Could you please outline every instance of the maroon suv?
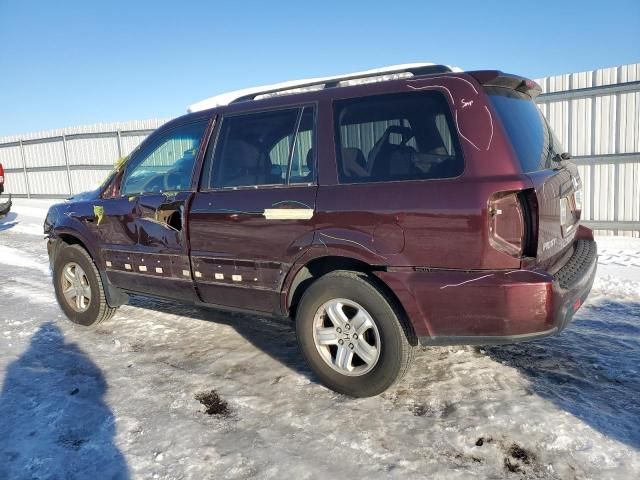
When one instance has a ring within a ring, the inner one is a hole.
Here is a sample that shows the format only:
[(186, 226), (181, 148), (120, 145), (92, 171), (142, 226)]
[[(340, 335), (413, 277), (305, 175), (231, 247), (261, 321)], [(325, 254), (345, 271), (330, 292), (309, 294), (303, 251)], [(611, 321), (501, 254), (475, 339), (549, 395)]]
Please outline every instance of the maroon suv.
[(132, 292), (219, 307), (295, 318), (300, 349), (319, 380), (333, 390), (357, 396), (380, 394), (408, 369), (415, 345), (512, 343), (551, 335), (565, 328), (590, 291), (596, 269), (596, 247), (591, 230), (579, 225), (581, 180), (533, 100), (540, 90), (536, 82), (498, 71), (455, 72), (443, 65), (424, 66), (296, 83), (240, 95), (168, 122), (147, 138), (97, 191), (79, 195), (50, 209), (45, 224), (56, 295), (63, 310), (74, 323), (91, 326), (112, 316)]

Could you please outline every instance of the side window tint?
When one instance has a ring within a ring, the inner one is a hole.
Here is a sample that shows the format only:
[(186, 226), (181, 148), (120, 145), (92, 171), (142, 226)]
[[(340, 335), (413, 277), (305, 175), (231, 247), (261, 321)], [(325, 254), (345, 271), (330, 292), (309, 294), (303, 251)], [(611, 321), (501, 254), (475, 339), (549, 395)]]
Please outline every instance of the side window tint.
[(420, 92), (369, 97), (337, 102), (335, 111), (338, 140), (337, 158), (340, 183), (372, 182), (447, 178), (459, 176), (465, 168), (446, 99), (438, 92)]
[(128, 166), (122, 180), (120, 191), (122, 195), (127, 195), (145, 193), (157, 193), (189, 189), (195, 160), (201, 140), (207, 125), (207, 121), (201, 121), (181, 126), (173, 129), (147, 149), (134, 157), (133, 163)]
[[(300, 181), (308, 182), (309, 168), (303, 168), (307, 153), (311, 148), (313, 121), (313, 110), (309, 108), (302, 109), (292, 109), (239, 115), (223, 118), (212, 162), (213, 168), (209, 183), (210, 188), (288, 184)], [(304, 159), (300, 161), (301, 155), (305, 155)]]

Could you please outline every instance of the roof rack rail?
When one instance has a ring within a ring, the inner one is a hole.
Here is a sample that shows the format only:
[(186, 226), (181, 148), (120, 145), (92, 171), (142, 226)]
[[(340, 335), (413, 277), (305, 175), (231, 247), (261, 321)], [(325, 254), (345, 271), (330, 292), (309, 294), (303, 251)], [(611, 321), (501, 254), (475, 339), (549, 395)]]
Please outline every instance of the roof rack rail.
[[(295, 88), (289, 87), (284, 87), (274, 88), (246, 95), (235, 99), (230, 103), (237, 103), (249, 100), (253, 100), (257, 97), (266, 98), (271, 95), (279, 94), (286, 94), (289, 90), (292, 93), (297, 93), (306, 88), (317, 86), (322, 89), (337, 87), (342, 83), (346, 83), (350, 81), (372, 78), (391, 76), (404, 73), (410, 74), (414, 76), (439, 73), (452, 72), (451, 68), (447, 66), (434, 64), (410, 68), (402, 68), (384, 71), (385, 72), (359, 72), (338, 77), (320, 81), (312, 80), (306, 83), (296, 85)], [(382, 82), (388, 79), (381, 79)], [(397, 78), (389, 78), (392, 80)]]
[(198, 102), (188, 107), (188, 112), (194, 112), (225, 105), (275, 96), (319, 90), (336, 87), (353, 85), (359, 83), (369, 83), (423, 75), (462, 71), (458, 68), (432, 63), (415, 63), (413, 64), (395, 65), (341, 75), (283, 82), (278, 84), (249, 88), (222, 94)]

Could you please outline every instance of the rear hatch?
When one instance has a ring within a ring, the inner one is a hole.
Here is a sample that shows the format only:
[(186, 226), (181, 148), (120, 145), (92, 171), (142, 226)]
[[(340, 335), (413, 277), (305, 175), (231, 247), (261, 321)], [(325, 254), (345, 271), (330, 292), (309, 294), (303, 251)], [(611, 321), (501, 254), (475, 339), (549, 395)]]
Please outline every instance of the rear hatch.
[(485, 86), (485, 90), (495, 110), (498, 114), (515, 152), (522, 171), (528, 176), (533, 184), (535, 195), (531, 207), (533, 211), (537, 210), (537, 251), (534, 263), (549, 266), (565, 255), (571, 255), (570, 248), (576, 233), (581, 213), (581, 180), (576, 166), (568, 160), (568, 156), (533, 100), (530, 90), (525, 92), (502, 86)]

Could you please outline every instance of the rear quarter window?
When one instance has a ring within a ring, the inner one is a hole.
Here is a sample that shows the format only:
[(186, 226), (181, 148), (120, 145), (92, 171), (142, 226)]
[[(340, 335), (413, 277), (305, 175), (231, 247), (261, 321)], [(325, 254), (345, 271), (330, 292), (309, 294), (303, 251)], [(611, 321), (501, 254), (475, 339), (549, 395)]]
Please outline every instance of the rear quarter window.
[(463, 174), (464, 163), (447, 102), (439, 92), (416, 92), (366, 97), (335, 102), (335, 117), (338, 172), (340, 183), (359, 183), (451, 178)]

